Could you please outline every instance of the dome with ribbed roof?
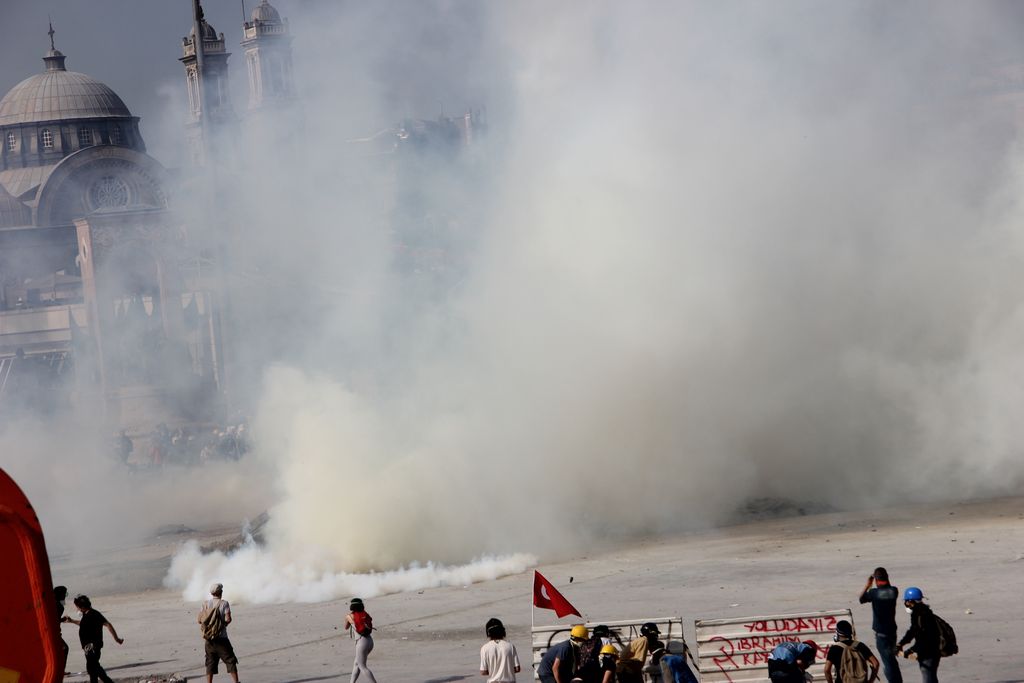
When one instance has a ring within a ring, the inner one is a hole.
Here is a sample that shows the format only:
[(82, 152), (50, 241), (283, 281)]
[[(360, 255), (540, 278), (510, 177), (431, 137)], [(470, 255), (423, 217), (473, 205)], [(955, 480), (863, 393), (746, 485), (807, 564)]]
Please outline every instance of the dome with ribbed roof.
[(251, 16), (251, 21), (274, 22), (280, 22), (281, 18), (279, 12), (266, 0), (262, 0), (260, 4), (253, 9)]
[(66, 70), (64, 66), (64, 55), (56, 50), (51, 50), (45, 59), (48, 68), (44, 73), (33, 75), (13, 87), (0, 101), (0, 126), (59, 120), (105, 118), (124, 118), (132, 116), (125, 104), (113, 90), (101, 82), (85, 74)]
[[(204, 19), (200, 21), (204, 41), (215, 41), (219, 39), (217, 30)], [(194, 24), (189, 33), (189, 38), (194, 40), (195, 34), (195, 29)]]

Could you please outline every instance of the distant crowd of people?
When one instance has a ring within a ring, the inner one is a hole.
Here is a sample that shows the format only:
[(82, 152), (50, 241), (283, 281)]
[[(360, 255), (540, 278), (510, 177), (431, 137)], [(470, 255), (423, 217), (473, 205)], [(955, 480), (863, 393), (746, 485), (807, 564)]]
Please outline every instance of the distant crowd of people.
[[(889, 583), (887, 571), (880, 567), (874, 571), (858, 600), (872, 605), (877, 658), (869, 646), (857, 640), (849, 620), (837, 621), (832, 645), (825, 650), (824, 676), (827, 683), (875, 683), (882, 669), (888, 683), (902, 683), (898, 654), (915, 657), (924, 683), (936, 683), (940, 659), (958, 652), (952, 629), (925, 604), (921, 589), (911, 586), (902, 593), (904, 607), (910, 616), (910, 627), (898, 641), (895, 614), (901, 592)], [(662, 643), (658, 626), (650, 621), (642, 626), (638, 637), (625, 644), (607, 625), (595, 626), (592, 632), (583, 624), (572, 626), (569, 639), (549, 646), (538, 665), (537, 674), (541, 683), (697, 683), (697, 664), (683, 642), (680, 653)], [(196, 618), (204, 641), (206, 679), (211, 683), (222, 662), (234, 683), (238, 683), (238, 660), (226, 629), (233, 621), (229, 602), (223, 599), (223, 584), (214, 583)], [(112, 683), (100, 663), (105, 628), (119, 645), (123, 642), (110, 622), (93, 608), (88, 596), (80, 595), (73, 600), (82, 617), (77, 620), (63, 615), (66, 587), (55, 587), (59, 622), (77, 624), (91, 683)], [(479, 673), (490, 683), (515, 683), (522, 667), (515, 646), (506, 640), (506, 630), (500, 619), (492, 618), (485, 625), (486, 642), (480, 649)], [(819, 646), (813, 641), (779, 643), (767, 657), (768, 677), (772, 683), (807, 683), (813, 679), (807, 671), (819, 655)], [(373, 647), (373, 621), (360, 598), (353, 598), (343, 626), (356, 640), (350, 683), (355, 683), (362, 677), (370, 683), (377, 681), (367, 662)], [(68, 646), (64, 644), (65, 662)]]
[[(196, 466), (219, 460), (226, 461), (237, 461), (247, 454), (251, 448), (248, 423), (243, 417), (230, 424), (205, 427), (178, 427), (173, 430), (163, 423), (159, 424), (150, 435), (133, 439), (123, 430), (114, 435), (113, 448), (118, 461), (127, 467), (148, 468), (157, 468), (167, 465)], [(137, 450), (136, 443), (142, 442), (147, 446)]]

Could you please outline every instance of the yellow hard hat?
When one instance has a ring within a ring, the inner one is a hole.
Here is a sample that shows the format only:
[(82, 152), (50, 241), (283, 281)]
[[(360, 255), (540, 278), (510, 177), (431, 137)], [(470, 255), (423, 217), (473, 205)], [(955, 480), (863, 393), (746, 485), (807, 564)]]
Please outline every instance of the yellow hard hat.
[(600, 650), (600, 654), (605, 655), (618, 655), (618, 652), (614, 645), (609, 644), (605, 644)]
[(589, 639), (589, 632), (585, 625), (580, 624), (572, 627), (570, 634), (571, 638), (582, 639)]

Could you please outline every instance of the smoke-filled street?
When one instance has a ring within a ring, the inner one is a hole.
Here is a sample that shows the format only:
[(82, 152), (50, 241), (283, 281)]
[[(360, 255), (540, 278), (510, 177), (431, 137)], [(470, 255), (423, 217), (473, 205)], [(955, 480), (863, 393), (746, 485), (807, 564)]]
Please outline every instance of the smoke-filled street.
[[(864, 577), (884, 558), (895, 583), (922, 586), (934, 609), (956, 627), (962, 653), (943, 662), (940, 674), (953, 680), (988, 682), (1019, 680), (1014, 589), (1024, 561), (1024, 505), (1016, 499), (991, 502), (910, 507), (855, 514), (822, 514), (746, 524), (698, 534), (598, 544), (589, 555), (538, 567), (591, 622), (681, 616), (692, 648), (694, 619), (793, 613), (827, 609), (852, 608), (855, 627), (870, 639), (871, 607), (856, 602)], [(521, 658), (528, 658), (532, 576), (528, 573), (485, 582), (419, 590), (366, 599), (378, 629), (372, 663), (378, 680), (409, 681), (474, 680), (486, 619), (496, 615), (504, 621)], [(140, 680), (146, 675), (182, 673), (190, 679), (202, 675), (202, 647), (194, 621), (199, 602), (184, 601), (178, 591), (140, 590), (142, 577), (159, 578), (159, 557), (165, 562), (173, 542), (154, 543), (119, 549), (98, 565), (111, 579), (108, 596), (95, 599), (126, 640), (124, 647), (110, 646), (109, 660), (119, 679)], [(232, 632), (245, 681), (271, 682), (348, 679), (354, 642), (340, 630), (348, 600), (253, 605), (232, 594), (232, 584), (225, 582), (225, 599), (235, 599)], [(97, 566), (56, 560), (54, 570), (73, 588), (97, 579)], [(554, 613), (537, 609), (536, 623), (555, 623)], [(205, 534), (206, 543), (229, 537), (233, 530)], [(904, 676), (916, 680), (914, 662), (903, 661)], [(70, 668), (81, 671), (81, 658), (72, 653)], [(902, 613), (896, 617), (902, 631), (908, 623)]]

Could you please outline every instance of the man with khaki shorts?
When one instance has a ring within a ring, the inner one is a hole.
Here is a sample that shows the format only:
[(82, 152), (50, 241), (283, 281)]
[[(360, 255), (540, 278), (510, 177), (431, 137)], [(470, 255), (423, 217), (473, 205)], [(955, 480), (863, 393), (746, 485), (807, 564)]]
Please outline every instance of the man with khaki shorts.
[(214, 610), (219, 612), (223, 625), (215, 637), (205, 639), (205, 661), (207, 682), (212, 683), (214, 675), (218, 673), (219, 662), (223, 661), (226, 669), (235, 683), (239, 681), (237, 670), (237, 658), (227, 634), (227, 626), (232, 620), (229, 602), (222, 599), (223, 591), (223, 585), (215, 582), (210, 589), (210, 598), (204, 601), (197, 621), (202, 625), (204, 614)]

